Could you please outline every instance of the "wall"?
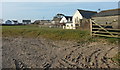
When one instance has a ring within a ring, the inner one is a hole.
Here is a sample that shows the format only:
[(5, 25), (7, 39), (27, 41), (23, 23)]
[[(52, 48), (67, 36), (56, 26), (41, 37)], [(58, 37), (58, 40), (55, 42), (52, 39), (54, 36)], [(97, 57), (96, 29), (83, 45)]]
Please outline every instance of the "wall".
[[(66, 23), (65, 29), (75, 29), (73, 27), (73, 23)], [(63, 28), (64, 28), (64, 27), (63, 26)]]
[(63, 17), (60, 22), (61, 23), (66, 23), (67, 21), (65, 17)]
[[(77, 19), (77, 21), (80, 21), (80, 19), (83, 19), (82, 15), (80, 14), (78, 10), (77, 10), (73, 16), (73, 20), (72, 18), (73, 24), (80, 24), (75, 22), (76, 20)], [(77, 18), (77, 17), (78, 17), (79, 18)]]
[(107, 24), (111, 25), (114, 29), (118, 29), (119, 28), (120, 30), (120, 23), (118, 23), (118, 20), (120, 16), (108, 16), (104, 17), (93, 17), (92, 20), (93, 18), (95, 22), (99, 24)]
[(79, 29), (82, 30), (89, 30), (90, 32), (90, 19), (82, 19), (82, 21), (81, 21)]

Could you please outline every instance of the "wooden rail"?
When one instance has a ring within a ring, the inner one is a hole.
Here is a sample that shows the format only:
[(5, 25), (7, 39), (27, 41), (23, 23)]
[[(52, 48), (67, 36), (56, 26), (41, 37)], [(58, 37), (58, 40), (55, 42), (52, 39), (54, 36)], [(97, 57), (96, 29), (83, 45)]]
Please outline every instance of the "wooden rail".
[(102, 37), (100, 36), (105, 37), (109, 37), (120, 38), (120, 29), (113, 29), (112, 26), (107, 24), (108, 25), (104, 24), (99, 24), (93, 21), (91, 21), (91, 29), (92, 27), (91, 31), (91, 35), (94, 36), (98, 36)]

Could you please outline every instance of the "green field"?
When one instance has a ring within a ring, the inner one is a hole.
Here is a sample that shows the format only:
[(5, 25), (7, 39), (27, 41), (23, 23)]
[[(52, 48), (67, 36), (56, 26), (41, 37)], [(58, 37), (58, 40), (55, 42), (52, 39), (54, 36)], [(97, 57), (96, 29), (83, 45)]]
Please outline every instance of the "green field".
[(50, 39), (55, 40), (68, 40), (83, 41), (81, 42), (86, 41), (105, 41), (105, 42), (107, 41), (112, 43), (116, 43), (114, 42), (118, 41), (118, 39), (112, 38), (106, 38), (92, 37), (90, 36), (90, 32), (88, 31), (82, 31), (78, 29), (74, 30), (68, 29), (54, 28), (41, 28), (37, 26), (29, 25), (25, 25), (21, 26), (2, 26), (2, 36), (5, 37), (19, 37), (34, 38), (39, 38), (41, 37)]
[(85, 40), (89, 38), (90, 38), (89, 31), (85, 31), (75, 30), (69, 30), (57, 28), (42, 28), (35, 26), (3, 26), (2, 29), (2, 36), (5, 37), (26, 37), (30, 38), (28, 37), (33, 38), (37, 38), (42, 37), (51, 39), (56, 40)]

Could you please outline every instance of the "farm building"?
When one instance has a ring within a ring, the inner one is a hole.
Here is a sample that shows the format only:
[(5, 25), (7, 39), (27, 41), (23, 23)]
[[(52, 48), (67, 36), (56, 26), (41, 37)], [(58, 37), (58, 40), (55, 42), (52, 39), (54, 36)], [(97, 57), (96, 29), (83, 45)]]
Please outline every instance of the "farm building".
[(60, 20), (61, 22), (61, 19), (66, 15), (62, 14), (57, 14), (57, 15), (53, 17), (52, 23), (54, 27), (61, 27)]
[(16, 20), (9, 20), (5, 21), (5, 24), (18, 24), (18, 21)]
[(72, 28), (73, 25), (72, 20), (72, 16), (64, 16), (60, 21), (60, 23), (64, 30), (65, 29), (72, 29), (73, 27)]
[[(84, 28), (88, 28), (89, 27), (89, 23), (88, 26), (84, 26), (84, 24), (82, 22), (87, 22), (85, 20), (87, 20), (87, 19), (91, 19), (92, 16), (96, 14), (97, 12), (96, 11), (80, 10), (80, 9), (77, 9), (77, 11), (75, 12), (75, 14), (73, 15), (73, 18), (72, 21), (73, 21), (73, 29), (78, 29), (78, 28), (81, 28), (84, 27)], [(83, 25), (83, 26), (80, 26)], [(83, 21), (84, 20), (84, 21)]]
[(51, 23), (51, 20), (36, 20), (32, 23), (34, 24), (38, 24), (42, 25), (46, 24)]
[(22, 23), (25, 24), (31, 24), (31, 20), (22, 20)]
[(120, 13), (117, 12), (120, 11), (120, 7), (119, 9), (116, 9), (104, 10), (98, 13), (91, 18), (97, 23), (100, 24), (105, 24), (113, 26), (111, 27), (115, 29), (116, 29), (120, 28), (120, 25), (118, 23), (118, 18), (120, 15)]
[(92, 36), (100, 36), (109, 37), (113, 37), (120, 38), (119, 36), (120, 32), (119, 34), (120, 30), (120, 25), (119, 21), (120, 21), (119, 19), (120, 15), (119, 10), (120, 12), (120, 8), (116, 9), (104, 10), (98, 13), (92, 17)]
[(32, 23), (35, 24), (36, 24), (40, 27), (48, 27), (52, 25), (51, 20), (36, 20)]

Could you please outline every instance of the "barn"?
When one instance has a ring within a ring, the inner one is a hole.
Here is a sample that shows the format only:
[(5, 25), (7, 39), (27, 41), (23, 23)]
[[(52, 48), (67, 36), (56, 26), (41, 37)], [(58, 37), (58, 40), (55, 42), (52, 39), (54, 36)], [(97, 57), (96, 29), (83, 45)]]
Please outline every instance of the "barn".
[(119, 10), (120, 12), (120, 8), (116, 9), (104, 10), (98, 13), (92, 17), (92, 36), (98, 36), (111, 37), (120, 38), (119, 36), (120, 32), (119, 34), (120, 30), (120, 25), (119, 21), (120, 21), (119, 19), (120, 15)]
[(111, 27), (115, 29), (116, 29), (120, 28), (120, 26), (118, 22), (119, 17), (118, 19), (119, 16), (120, 18), (120, 12), (119, 14), (120, 8), (119, 8), (117, 9), (104, 10), (98, 13), (92, 17), (93, 20), (99, 24), (105, 24), (113, 26)]

